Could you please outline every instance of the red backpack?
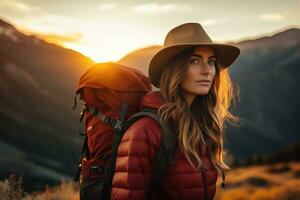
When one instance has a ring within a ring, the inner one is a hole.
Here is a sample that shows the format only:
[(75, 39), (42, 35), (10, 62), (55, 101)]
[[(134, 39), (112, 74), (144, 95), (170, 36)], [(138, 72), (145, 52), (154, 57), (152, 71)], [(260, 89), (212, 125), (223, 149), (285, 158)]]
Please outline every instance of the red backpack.
[[(122, 103), (128, 105), (128, 110), (126, 113), (125, 120), (135, 113), (139, 112), (139, 107), (141, 99), (147, 92), (151, 91), (151, 84), (148, 78), (139, 71), (133, 68), (126, 67), (115, 63), (101, 63), (95, 65), (90, 68), (81, 76), (77, 86), (76, 95), (80, 94), (80, 98), (84, 101), (86, 107), (83, 111), (81, 117), (84, 118), (84, 123), (81, 131), (86, 133), (88, 137), (87, 144), (89, 152), (89, 162), (97, 162), (99, 157), (104, 159), (111, 154), (111, 148), (113, 137), (111, 125), (106, 123), (115, 123), (110, 119), (118, 119)], [(106, 121), (100, 120), (92, 111), (93, 108), (107, 116)], [(90, 112), (86, 112), (88, 107)], [(86, 130), (83, 130), (85, 126)]]
[(151, 197), (151, 190), (155, 189), (154, 185), (158, 182), (167, 168), (172, 155), (175, 150), (177, 140), (161, 122), (158, 117), (156, 110), (146, 109), (140, 110), (139, 106), (142, 98), (147, 92), (151, 91), (151, 84), (149, 78), (136, 69), (124, 66), (114, 63), (101, 63), (93, 66), (84, 73), (80, 78), (76, 92), (74, 110), (76, 106), (76, 96), (80, 93), (80, 98), (85, 102), (84, 107), (80, 115), (80, 134), (85, 136), (78, 167), (78, 171), (75, 180), (80, 182), (80, 200), (91, 199), (110, 199), (110, 195), (112, 180), (115, 168), (116, 156), (119, 144), (124, 133), (130, 125), (140, 118), (144, 116), (152, 117), (161, 125), (163, 134), (161, 146), (160, 150), (158, 151), (152, 178), (152, 183), (149, 189), (149, 200)]

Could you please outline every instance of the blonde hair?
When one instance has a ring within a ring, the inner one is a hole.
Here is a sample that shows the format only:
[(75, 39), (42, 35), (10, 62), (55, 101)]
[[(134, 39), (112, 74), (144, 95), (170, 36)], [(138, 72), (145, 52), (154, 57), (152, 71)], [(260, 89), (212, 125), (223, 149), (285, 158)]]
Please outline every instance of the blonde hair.
[(190, 109), (183, 95), (183, 90), (181, 86), (188, 64), (187, 66), (188, 61), (194, 50), (194, 48), (189, 48), (174, 56), (166, 65), (160, 79), (160, 84), (159, 86), (161, 95), (164, 100), (164, 104), (159, 108), (158, 112), (163, 123), (167, 124), (168, 120), (173, 120), (178, 140), (179, 148), (184, 154), (190, 164), (197, 170), (201, 168), (207, 168), (201, 158), (201, 150), (200, 145), (205, 144), (208, 146), (209, 157), (216, 168), (220, 173), (231, 168), (223, 160), (226, 153), (223, 146), (224, 130), (225, 129), (224, 122), (227, 121), (231, 124), (235, 125), (239, 122), (239, 118), (231, 114), (229, 110), (231, 101), (235, 102), (234, 98), (236, 94), (227, 69), (220, 70), (218, 63), (216, 67), (216, 73), (211, 87), (207, 95), (196, 95)]

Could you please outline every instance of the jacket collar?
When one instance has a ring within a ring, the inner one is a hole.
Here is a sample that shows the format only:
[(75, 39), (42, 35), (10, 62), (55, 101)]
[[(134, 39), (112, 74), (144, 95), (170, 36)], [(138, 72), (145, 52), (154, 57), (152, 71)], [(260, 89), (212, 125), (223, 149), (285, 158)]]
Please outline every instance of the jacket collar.
[(152, 91), (147, 93), (143, 96), (143, 97), (141, 101), (140, 108), (141, 109), (148, 108), (159, 109), (159, 108), (163, 103), (164, 101), (160, 93), (160, 91)]

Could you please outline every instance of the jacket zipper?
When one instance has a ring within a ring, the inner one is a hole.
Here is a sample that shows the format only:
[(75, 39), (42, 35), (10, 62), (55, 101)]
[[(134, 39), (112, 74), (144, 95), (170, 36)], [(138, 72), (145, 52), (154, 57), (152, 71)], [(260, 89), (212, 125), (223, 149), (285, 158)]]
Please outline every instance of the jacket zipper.
[(204, 184), (204, 200), (208, 200), (208, 189), (205, 173), (205, 171), (201, 170), (203, 180)]

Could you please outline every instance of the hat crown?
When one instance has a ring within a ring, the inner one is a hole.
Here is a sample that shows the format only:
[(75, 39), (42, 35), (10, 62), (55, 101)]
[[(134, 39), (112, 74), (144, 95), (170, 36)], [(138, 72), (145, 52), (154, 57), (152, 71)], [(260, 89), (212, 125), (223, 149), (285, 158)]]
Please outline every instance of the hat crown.
[(211, 44), (213, 43), (211, 39), (200, 24), (198, 23), (186, 23), (176, 27), (169, 31), (164, 41), (164, 47), (172, 46), (177, 45), (200, 43), (207, 44)]

